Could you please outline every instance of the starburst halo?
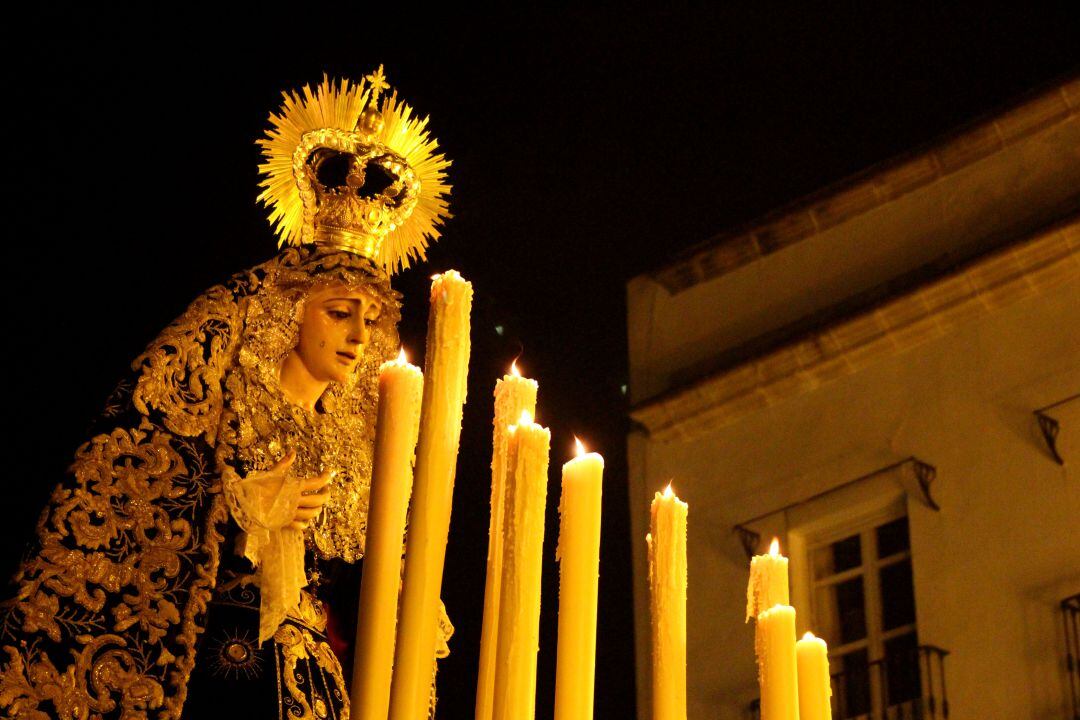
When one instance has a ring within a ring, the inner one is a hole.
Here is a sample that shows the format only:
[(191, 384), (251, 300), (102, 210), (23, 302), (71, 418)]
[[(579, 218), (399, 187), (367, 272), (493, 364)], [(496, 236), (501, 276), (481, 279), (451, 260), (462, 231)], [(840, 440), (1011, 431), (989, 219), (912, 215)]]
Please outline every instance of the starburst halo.
[[(326, 74), (314, 90), (307, 84), (298, 92), (284, 91), (282, 107), (270, 116), (270, 127), (256, 143), (262, 148), (264, 161), (259, 167), (261, 175), (259, 201), (269, 208), (269, 219), (279, 239), (278, 246), (303, 244), (304, 206), (294, 172), (294, 153), (305, 133), (327, 127), (351, 134), (361, 113), (372, 98), (371, 76), (357, 83), (347, 79), (332, 80)], [(420, 194), (409, 218), (385, 237), (374, 261), (392, 274), (426, 258), (426, 246), (440, 237), (440, 225), (449, 217), (448, 198), (451, 187), (447, 181), (446, 170), (450, 165), (427, 128), (428, 117), (418, 118), (408, 104), (399, 100), (396, 91), (383, 99), (380, 107), (384, 127), (373, 140), (404, 158), (421, 184)]]

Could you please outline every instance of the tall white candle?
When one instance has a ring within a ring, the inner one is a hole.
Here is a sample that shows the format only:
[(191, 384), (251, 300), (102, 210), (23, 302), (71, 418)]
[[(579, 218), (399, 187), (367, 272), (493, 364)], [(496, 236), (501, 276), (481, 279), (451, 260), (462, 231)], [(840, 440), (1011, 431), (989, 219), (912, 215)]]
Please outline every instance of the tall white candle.
[(455, 271), (449, 271), (433, 278), (425, 363), (425, 378), (413, 497), (411, 506), (391, 693), (390, 720), (420, 720), (427, 717), (436, 652), (441, 585), (449, 526), (470, 348), (470, 315), (473, 287)]
[(797, 665), (800, 720), (831, 720), (831, 680), (826, 642), (809, 631), (796, 644)]
[(776, 605), (758, 613), (755, 638), (761, 696), (761, 720), (799, 720), (799, 707), (795, 637), (795, 609), (789, 605)]
[(651, 508), (650, 532), (646, 539), (648, 544), (651, 600), (653, 676), (652, 681), (652, 694), (653, 720), (686, 720), (686, 602), (687, 580), (686, 536), (688, 506), (676, 496), (669, 485), (663, 494), (656, 492)]
[(493, 713), (494, 720), (533, 720), (535, 711), (536, 667), (539, 637), (542, 556), (550, 440), (550, 432), (532, 421), (526, 412), (511, 429), (507, 460), (508, 468), (504, 527), (505, 539), (504, 569), (500, 597), (498, 638)]
[(751, 561), (750, 576), (747, 591), (747, 610), (746, 619), (757, 617), (758, 613), (777, 605), (789, 605), (788, 568), (788, 558), (779, 553), (779, 539), (773, 537), (768, 554), (754, 556)]
[(578, 456), (563, 465), (560, 507), (560, 533), (556, 556), (560, 564), (560, 578), (555, 702), (554, 720), (593, 720), (600, 538), (603, 457), (596, 453), (586, 453), (581, 443), (577, 440)]
[(389, 706), (403, 543), (407, 509), (413, 481), (412, 467), (418, 434), (423, 384), (423, 377), (419, 367), (407, 363), (403, 349), (398, 359), (383, 364), (380, 370), (378, 411), (373, 459), (373, 466), (351, 690), (351, 714), (358, 720), (386, 720)]
[(475, 714), (475, 720), (491, 720), (493, 711), (501, 584), (504, 567), (504, 522), (509, 428), (521, 418), (523, 411), (535, 416), (538, 385), (535, 381), (521, 376), (515, 361), (511, 367), (511, 372), (496, 383), (494, 408), (492, 470), (488, 553)]

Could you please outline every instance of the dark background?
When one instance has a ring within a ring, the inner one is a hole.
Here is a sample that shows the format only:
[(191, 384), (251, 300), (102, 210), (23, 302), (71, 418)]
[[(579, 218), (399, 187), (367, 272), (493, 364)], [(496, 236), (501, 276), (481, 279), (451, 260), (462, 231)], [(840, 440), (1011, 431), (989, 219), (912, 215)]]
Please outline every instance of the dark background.
[(846, 4), (797, 12), (780, 6), (689, 12), (663, 11), (424, 15), (383, 13), (367, 3), (345, 6), (242, 13), (42, 10), (34, 19), (7, 23), (6, 138), (6, 267), (7, 513), (2, 572), (11, 571), (55, 478), (63, 471), (113, 383), (135, 354), (203, 289), (270, 256), (276, 247), (263, 210), (255, 205), (259, 137), (282, 92), (329, 74), (357, 78), (385, 62), (389, 80), (430, 122), (452, 164), (452, 219), (426, 265), (394, 280), (405, 299), (402, 339), (415, 356), (423, 347), (428, 275), (454, 267), (474, 283), (473, 353), (444, 587), (444, 599), (457, 629), (450, 658), (440, 664), (440, 718), (472, 717), (485, 566), (493, 383), (520, 352), (522, 369), (540, 382), (539, 418), (553, 434), (537, 701), (538, 718), (551, 717), (556, 643), (558, 470), (576, 433), (606, 457), (595, 717), (629, 718), (635, 709), (630, 542), (629, 504), (624, 449), (626, 418), (625, 281), (721, 231), (934, 137), (1080, 69), (1080, 26), (1066, 9)]

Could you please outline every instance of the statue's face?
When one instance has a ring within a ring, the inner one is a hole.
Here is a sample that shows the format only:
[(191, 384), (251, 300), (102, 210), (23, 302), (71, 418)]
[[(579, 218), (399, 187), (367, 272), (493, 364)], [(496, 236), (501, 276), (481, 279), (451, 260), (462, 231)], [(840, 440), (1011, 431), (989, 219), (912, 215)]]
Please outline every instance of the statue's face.
[(305, 304), (296, 353), (312, 377), (319, 382), (345, 382), (360, 362), (382, 308), (380, 301), (363, 292), (341, 286), (333, 286), (311, 294)]

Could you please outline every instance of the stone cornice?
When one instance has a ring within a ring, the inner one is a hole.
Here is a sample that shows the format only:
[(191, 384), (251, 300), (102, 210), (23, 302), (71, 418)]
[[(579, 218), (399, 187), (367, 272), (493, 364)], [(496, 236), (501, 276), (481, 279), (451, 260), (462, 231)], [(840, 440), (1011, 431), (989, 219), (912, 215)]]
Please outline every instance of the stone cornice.
[(852, 374), (870, 364), (939, 338), (978, 318), (1027, 297), (1080, 277), (1080, 215), (1062, 224), (976, 260), (943, 277), (938, 278), (855, 315), (813, 331), (792, 342), (632, 408), (631, 417), (646, 428), (653, 440), (663, 441), (692, 439), (706, 430), (726, 424), (744, 414), (815, 389), (834, 379)]
[(730, 272), (757, 259), (822, 232), (854, 217), (870, 211), (968, 166), (1013, 144), (1030, 135), (1080, 114), (1080, 78), (1074, 78), (1061, 85), (1037, 95), (1003, 113), (965, 127), (923, 151), (905, 155), (865, 171), (779, 210), (748, 226), (713, 238), (691, 251), (685, 259), (668, 265), (652, 274), (652, 278), (674, 294), (710, 279)]

